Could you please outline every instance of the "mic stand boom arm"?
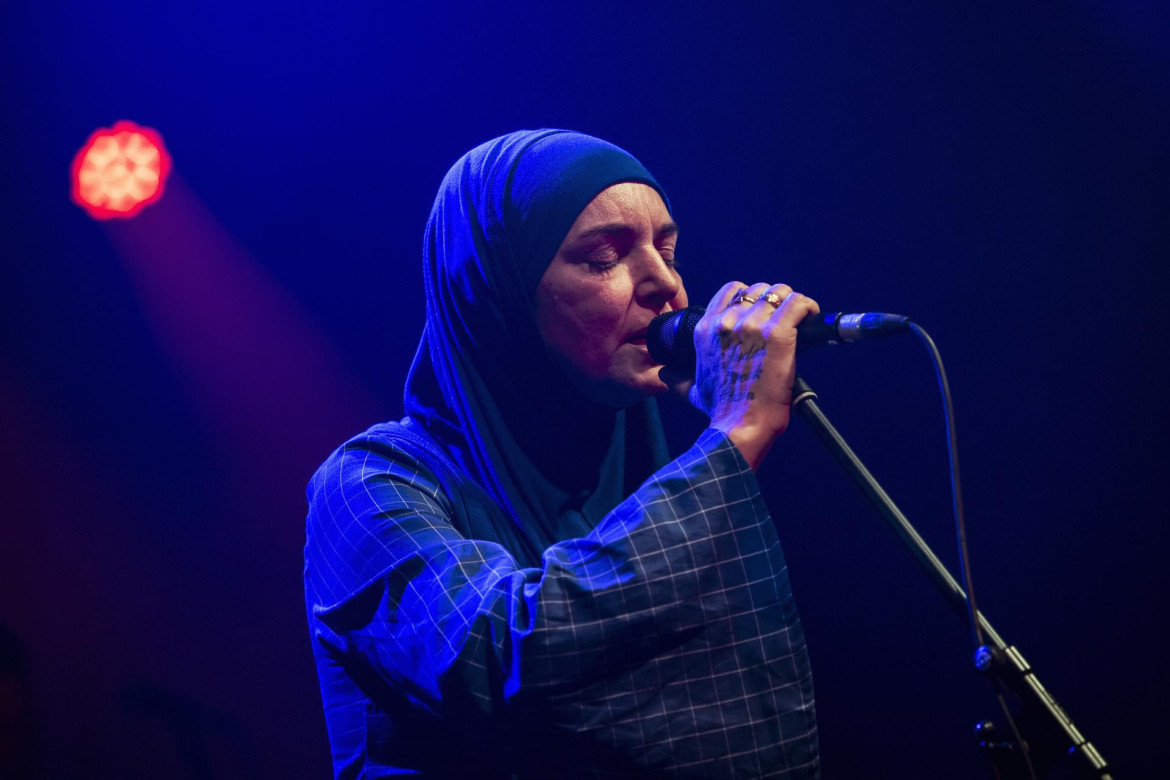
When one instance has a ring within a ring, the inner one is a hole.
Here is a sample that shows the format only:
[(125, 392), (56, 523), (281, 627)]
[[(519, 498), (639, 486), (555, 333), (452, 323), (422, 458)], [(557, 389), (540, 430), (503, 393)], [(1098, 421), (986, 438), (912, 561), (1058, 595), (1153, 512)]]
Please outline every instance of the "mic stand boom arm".
[[(1035, 747), (1047, 742), (1069, 754), (1077, 777), (1109, 779), (1108, 767), (1099, 753), (1078, 730), (1054, 698), (1039, 681), (1035, 673), (1016, 648), (1006, 644), (979, 610), (976, 616), (989, 644), (978, 649), (975, 658), (978, 669), (1009, 688), (1019, 699), (1023, 708), (1036, 719)], [(816, 393), (798, 376), (793, 387), (793, 406), (833, 456), (863, 492), (930, 579), (966, 621), (968, 613), (966, 593), (815, 404)]]

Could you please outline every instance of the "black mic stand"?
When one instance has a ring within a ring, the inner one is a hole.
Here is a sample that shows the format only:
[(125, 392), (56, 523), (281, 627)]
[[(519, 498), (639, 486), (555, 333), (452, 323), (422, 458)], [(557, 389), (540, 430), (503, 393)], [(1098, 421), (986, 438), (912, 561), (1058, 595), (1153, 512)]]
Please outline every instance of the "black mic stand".
[[(975, 667), (999, 685), (1007, 688), (1019, 699), (1021, 708), (1020, 732), (1025, 738), (1032, 765), (1041, 776), (1110, 780), (1111, 776), (1103, 758), (1073, 724), (1065, 712), (1041, 683), (1018, 649), (1006, 643), (979, 610), (975, 615), (988, 641), (975, 652)], [(838, 462), (860, 488), (935, 585), (966, 620), (968, 613), (966, 593), (815, 404), (816, 393), (798, 376), (794, 384), (792, 405)], [(1032, 772), (1014, 744), (999, 738), (991, 724), (980, 723), (977, 732), (999, 778), (1029, 778)]]

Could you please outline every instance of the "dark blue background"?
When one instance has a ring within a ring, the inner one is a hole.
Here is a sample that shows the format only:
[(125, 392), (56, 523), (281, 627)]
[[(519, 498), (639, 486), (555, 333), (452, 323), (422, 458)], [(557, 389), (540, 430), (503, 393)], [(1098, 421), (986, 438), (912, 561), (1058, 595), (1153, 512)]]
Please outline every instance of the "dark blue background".
[[(1159, 2), (1074, 0), (1049, 8), (1006, 3), (580, 3), (202, 3), (186, 10), (155, 2), (7, 3), (0, 19), (3, 297), (0, 304), (0, 428), (3, 481), (0, 620), (24, 648), (20, 719), (33, 768), (47, 776), (321, 777), (328, 773), (328, 750), (302, 609), (303, 483), (332, 447), (372, 422), (399, 416), (401, 384), (422, 324), (419, 251), (424, 220), (442, 173), (466, 148), (518, 127), (565, 126), (608, 138), (637, 154), (668, 189), (682, 230), (680, 261), (693, 299), (704, 300), (726, 279), (788, 281), (829, 308), (911, 314), (940, 343), (954, 389), (979, 603), (1123, 777), (1147, 776), (1162, 763), (1157, 718), (1168, 693), (1163, 647), (1168, 464), (1163, 372), (1170, 230), (1170, 26)], [(794, 424), (761, 472), (785, 545), (814, 660), (826, 777), (984, 777), (969, 730), (996, 707), (971, 670), (965, 630), (800, 422)], [(831, 418), (942, 557), (954, 567), (941, 413), (927, 356), (912, 338), (807, 354), (800, 365)], [(168, 196), (130, 223), (96, 224), (68, 200), (68, 164), (91, 131), (125, 118), (159, 129), (175, 161)], [(703, 420), (668, 401), (676, 445), (686, 444)]]

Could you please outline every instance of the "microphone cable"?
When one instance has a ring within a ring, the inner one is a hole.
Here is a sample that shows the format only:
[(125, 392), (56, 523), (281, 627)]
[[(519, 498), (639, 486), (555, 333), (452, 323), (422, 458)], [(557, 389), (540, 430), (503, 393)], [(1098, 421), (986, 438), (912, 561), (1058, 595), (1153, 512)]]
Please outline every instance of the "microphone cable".
[[(978, 651), (984, 647), (984, 638), (976, 603), (972, 578), (963, 504), (957, 446), (957, 437), (951, 391), (939, 350), (927, 332), (914, 322), (909, 322), (909, 328), (923, 343), (931, 357), (942, 399), (945, 423), (947, 431), (947, 445), (949, 461), (953, 519), (959, 556), (961, 575), (966, 595), (967, 609), (972, 637)], [(1018, 746), (1032, 780), (1036, 780), (1037, 776), (1031, 759), (1029, 747), (1023, 738), (1004, 698), (1003, 685), (995, 686), (997, 700)]]

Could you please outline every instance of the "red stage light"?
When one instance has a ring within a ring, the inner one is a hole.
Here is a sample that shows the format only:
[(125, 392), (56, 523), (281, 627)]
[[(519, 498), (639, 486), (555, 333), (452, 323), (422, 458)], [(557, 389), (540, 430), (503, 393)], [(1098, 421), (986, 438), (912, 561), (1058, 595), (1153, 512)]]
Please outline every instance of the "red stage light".
[(155, 130), (124, 120), (114, 124), (112, 128), (100, 128), (93, 133), (75, 156), (71, 169), (72, 199), (95, 219), (128, 218), (135, 216), (147, 205), (156, 201), (162, 196), (166, 178), (170, 172), (171, 160), (160, 136)]

